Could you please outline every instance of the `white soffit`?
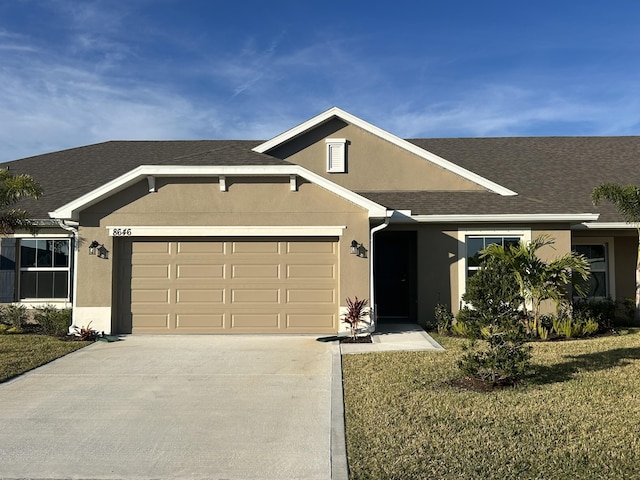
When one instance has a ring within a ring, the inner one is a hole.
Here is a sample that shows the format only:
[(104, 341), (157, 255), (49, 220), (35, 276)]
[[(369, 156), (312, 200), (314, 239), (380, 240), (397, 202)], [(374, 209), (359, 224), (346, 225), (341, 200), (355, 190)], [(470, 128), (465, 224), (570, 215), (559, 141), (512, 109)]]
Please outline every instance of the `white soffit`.
[(142, 165), (84, 195), (49, 213), (51, 218), (78, 220), (80, 211), (131, 186), (140, 181), (146, 180), (148, 176), (161, 177), (208, 177), (233, 176), (237, 177), (248, 176), (276, 176), (289, 177), (293, 175), (299, 176), (367, 210), (370, 217), (381, 218), (386, 216), (387, 209), (380, 205), (298, 165), (241, 166), (179, 166), (157, 165)]
[(336, 107), (332, 108), (281, 134), (253, 148), (254, 152), (264, 153), (298, 136), (335, 117), (339, 118), (387, 141), (443, 168), (462, 177), (503, 196), (513, 196), (518, 194), (504, 187), (481, 176), (417, 146)]

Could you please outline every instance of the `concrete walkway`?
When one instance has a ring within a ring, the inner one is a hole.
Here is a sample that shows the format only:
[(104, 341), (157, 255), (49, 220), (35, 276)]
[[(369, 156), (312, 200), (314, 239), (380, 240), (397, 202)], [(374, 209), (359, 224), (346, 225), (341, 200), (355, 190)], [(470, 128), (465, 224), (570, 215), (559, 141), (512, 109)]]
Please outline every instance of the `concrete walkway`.
[(417, 324), (383, 323), (377, 325), (376, 331), (372, 335), (372, 344), (354, 344), (344, 343), (340, 345), (342, 355), (343, 354), (365, 353), (391, 351), (413, 351), (444, 350), (441, 346)]
[[(116, 343), (97, 343), (53, 362), (0, 386), (0, 478), (131, 479), (173, 478), (200, 479), (312, 479), (346, 478), (342, 408), (341, 379), (338, 348), (335, 342), (323, 343), (310, 336), (264, 336), (129, 336)], [(332, 421), (339, 427), (332, 431)]]

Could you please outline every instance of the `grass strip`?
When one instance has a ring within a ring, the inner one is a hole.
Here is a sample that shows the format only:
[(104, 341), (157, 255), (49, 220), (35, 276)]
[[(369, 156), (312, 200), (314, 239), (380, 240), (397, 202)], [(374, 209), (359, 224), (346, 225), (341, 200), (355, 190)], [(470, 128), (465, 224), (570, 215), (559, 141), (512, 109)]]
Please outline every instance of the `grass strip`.
[(50, 336), (34, 334), (12, 334), (10, 335), (0, 335), (0, 382), (4, 382), (21, 374), (88, 345), (94, 342), (72, 341), (66, 341)]

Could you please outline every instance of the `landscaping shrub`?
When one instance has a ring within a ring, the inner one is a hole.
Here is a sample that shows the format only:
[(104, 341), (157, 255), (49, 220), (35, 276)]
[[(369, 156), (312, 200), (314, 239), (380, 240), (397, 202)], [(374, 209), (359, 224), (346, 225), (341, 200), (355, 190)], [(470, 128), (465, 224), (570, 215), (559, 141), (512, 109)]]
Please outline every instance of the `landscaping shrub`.
[(636, 307), (634, 298), (623, 298), (625, 299), (616, 301), (616, 305), (615, 326), (628, 326), (637, 325), (635, 322), (635, 315)]
[(515, 317), (519, 306), (522, 302), (517, 281), (512, 270), (503, 260), (493, 257), (487, 257), (479, 270), (467, 280), (466, 291), (462, 297), (463, 301), (473, 306), (476, 318), (486, 325), (494, 323), (495, 319), (507, 316)]
[(601, 300), (585, 299), (577, 299), (573, 304), (573, 318), (578, 321), (585, 323), (589, 320), (597, 322), (602, 329), (609, 329), (614, 325), (616, 314), (616, 303), (610, 298)]
[(347, 309), (343, 316), (343, 321), (349, 324), (353, 340), (356, 338), (358, 327), (359, 325), (369, 313), (369, 311), (366, 307), (368, 303), (368, 299), (360, 299), (356, 296), (354, 301), (346, 297)]
[(480, 348), (478, 342), (473, 342), (465, 348), (466, 352), (456, 364), (466, 376), (490, 386), (500, 386), (513, 385), (521, 381), (531, 371), (531, 345), (525, 345), (522, 333), (502, 332), (493, 329), (489, 334), (486, 342), (487, 348)]
[(554, 335), (560, 337), (570, 338), (588, 336), (603, 330), (603, 324), (597, 318), (604, 318), (599, 316), (596, 318), (590, 314), (588, 309), (580, 311), (573, 308), (567, 303), (563, 303), (558, 306), (557, 316), (551, 316), (552, 325), (551, 330)]
[(4, 323), (13, 327), (22, 328), (25, 326), (28, 320), (28, 313), (27, 308), (23, 305), (15, 305), (11, 304), (0, 308), (0, 321)]
[(68, 332), (69, 327), (72, 323), (71, 321), (72, 311), (69, 309), (58, 309), (53, 306), (44, 306), (46, 307), (39, 308), (34, 315), (34, 319), (42, 328), (44, 334), (55, 336), (65, 336)]
[(451, 333), (458, 336), (477, 338), (481, 335), (480, 331), (483, 326), (486, 326), (480, 319), (477, 312), (469, 307), (465, 306), (456, 314), (451, 324)]
[(450, 309), (447, 305), (439, 304), (434, 308), (435, 325), (437, 332), (441, 334), (448, 333), (450, 330), (452, 322), (454, 317)]

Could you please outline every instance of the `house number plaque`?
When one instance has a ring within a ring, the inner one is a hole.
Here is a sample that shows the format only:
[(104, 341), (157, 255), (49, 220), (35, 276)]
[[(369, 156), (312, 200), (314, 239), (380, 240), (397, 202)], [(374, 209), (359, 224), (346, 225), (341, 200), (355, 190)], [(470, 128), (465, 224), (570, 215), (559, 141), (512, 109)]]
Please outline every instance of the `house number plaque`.
[(132, 228), (128, 227), (116, 227), (110, 229), (110, 236), (116, 237), (131, 236), (132, 234)]

